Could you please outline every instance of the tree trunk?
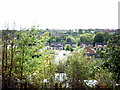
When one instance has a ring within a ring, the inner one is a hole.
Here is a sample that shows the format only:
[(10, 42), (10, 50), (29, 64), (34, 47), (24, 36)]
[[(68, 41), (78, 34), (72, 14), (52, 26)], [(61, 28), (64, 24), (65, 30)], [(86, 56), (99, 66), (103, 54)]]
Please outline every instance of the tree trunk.
[(12, 31), (11, 34), (12, 39), (11, 42), (12, 40), (11, 47), (11, 59), (10, 72), (9, 78), (10, 80), (9, 79), (10, 87), (12, 86), (12, 81), (11, 80), (12, 76), (11, 73), (12, 75), (13, 62), (14, 50), (13, 51), (14, 47), (13, 48), (14, 44), (14, 31)]
[(20, 84), (20, 89), (24, 88), (23, 87), (23, 67), (24, 59), (24, 55), (25, 51), (24, 50), (24, 46), (23, 48), (22, 54), (21, 67), (21, 71)]

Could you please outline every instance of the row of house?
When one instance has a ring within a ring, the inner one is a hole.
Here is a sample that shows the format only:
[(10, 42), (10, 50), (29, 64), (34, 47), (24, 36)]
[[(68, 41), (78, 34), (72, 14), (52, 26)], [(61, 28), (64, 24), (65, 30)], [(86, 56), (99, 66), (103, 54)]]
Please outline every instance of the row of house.
[(108, 32), (109, 34), (113, 34), (117, 32), (117, 29), (94, 29), (98, 32)]
[(56, 49), (60, 50), (64, 50), (62, 49), (66, 46), (75, 47), (76, 45), (76, 43), (74, 42), (66, 42), (64, 46), (62, 42), (53, 42), (49, 44), (51, 45), (50, 46), (52, 50), (56, 50)]
[[(109, 34), (113, 34), (117, 32), (117, 29), (91, 29), (92, 31), (101, 32), (108, 32)], [(71, 29), (73, 30), (69, 29), (71, 30), (61, 30), (60, 29), (61, 33), (65, 34), (69, 32), (79, 32), (79, 30), (81, 30), (83, 32), (87, 31), (88, 29)], [(50, 29), (50, 31), (51, 31), (51, 30)], [(56, 31), (56, 30), (55, 29), (55, 31)]]
[[(86, 53), (85, 54), (89, 56), (95, 56), (97, 59), (97, 55), (96, 50), (100, 48), (106, 47), (107, 45), (107, 43), (95, 43), (95, 45), (94, 45), (91, 43), (80, 43), (79, 47), (82, 48), (84, 46), (86, 47), (84, 48), (86, 51)], [(74, 42), (66, 42), (63, 46), (62, 42), (54, 42), (50, 43), (50, 46), (52, 50), (63, 50), (65, 46), (75, 47), (77, 44)]]
[[(66, 42), (63, 46), (63, 43), (61, 42), (52, 42), (51, 41), (50, 46), (53, 50), (58, 49), (59, 50), (63, 50), (63, 47), (67, 46), (74, 47), (78, 44), (74, 42)], [(103, 47), (107, 46), (107, 43), (95, 43), (94, 48)], [(93, 48), (93, 44), (91, 43), (80, 43), (79, 46), (86, 45), (86, 46), (90, 46), (91, 47), (92, 46)], [(47, 45), (48, 45), (48, 44), (47, 43)]]

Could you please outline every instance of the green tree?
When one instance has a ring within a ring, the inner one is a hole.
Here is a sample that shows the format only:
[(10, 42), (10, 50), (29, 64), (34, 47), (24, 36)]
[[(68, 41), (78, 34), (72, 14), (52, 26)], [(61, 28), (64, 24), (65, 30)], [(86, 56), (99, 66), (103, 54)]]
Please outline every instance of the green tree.
[(103, 69), (103, 67), (98, 67), (100, 68), (96, 69), (95, 78), (93, 79), (97, 80), (98, 84), (96, 85), (97, 87), (95, 88), (115, 88), (115, 85), (114, 74), (107, 69), (108, 68)]
[(80, 37), (80, 42), (84, 42), (83, 43), (87, 42), (92, 43), (94, 38), (94, 35), (90, 33), (83, 33), (85, 34), (81, 34)]
[[(18, 38), (20, 38), (16, 41), (17, 43), (17, 48), (18, 52), (16, 56), (17, 60), (16, 64), (17, 63), (19, 63), (20, 67), (16, 68), (16, 69), (20, 70), (20, 79), (21, 85), (20, 84), (21, 89), (23, 86), (22, 84), (26, 82), (29, 82), (29, 84), (31, 80), (28, 78), (26, 78), (31, 76), (34, 77), (35, 70), (36, 71), (40, 71), (42, 70), (44, 72), (44, 70), (45, 68), (42, 67), (49, 67), (46, 69), (49, 69), (53, 68), (50, 63), (51, 63), (51, 57), (49, 50), (48, 50), (49, 53), (46, 52), (48, 51), (45, 51), (44, 52), (45, 44), (49, 39), (48, 35), (50, 34), (48, 33), (47, 32), (43, 34), (43, 35), (38, 38), (36, 38), (36, 34), (38, 34), (34, 32), (36, 31), (34, 27), (32, 27), (31, 30), (27, 31), (19, 31), (17, 34)], [(43, 82), (43, 81), (46, 77), (45, 75), (48, 75), (48, 74), (49, 73), (49, 77), (50, 76), (51, 76), (50, 72), (46, 72), (48, 73), (44, 73), (44, 74), (44, 77), (42, 73), (42, 77), (41, 75), (42, 71), (41, 73), (39, 72), (39, 76), (38, 73), (35, 80), (33, 80), (35, 84), (33, 85), (37, 84), (37, 82), (39, 82), (39, 84), (41, 84), (40, 82)], [(19, 71), (16, 73), (18, 76)], [(40, 81), (38, 81), (40, 79), (38, 78), (41, 78)], [(46, 70), (48, 71), (50, 70)]]
[(79, 29), (79, 34), (83, 34), (83, 30), (81, 29)]
[[(2, 57), (3, 63), (3, 85), (6, 89), (6, 87), (11, 88), (19, 88), (21, 89), (28, 86), (29, 85), (35, 85), (35, 83), (40, 82), (44, 82), (43, 81), (46, 77), (49, 79), (50, 87), (53, 83), (53, 78), (52, 78), (55, 71), (53, 70), (55, 70), (51, 60), (52, 60), (53, 56), (50, 50), (46, 50), (45, 47), (46, 42), (49, 40), (49, 34), (50, 33), (46, 32), (42, 35), (39, 37), (36, 36), (39, 34), (35, 32), (39, 31), (34, 27), (32, 27), (28, 30), (23, 30), (17, 31), (13, 34), (13, 32), (8, 38), (8, 30), (7, 32), (3, 32), (3, 36), (4, 35), (2, 39), (3, 39), (3, 59)], [(37, 81), (31, 82), (34, 80), (31, 80), (34, 76), (35, 71), (39, 71), (42, 70), (42, 72), (40, 73), (39, 74), (36, 80)], [(46, 67), (47, 73), (45, 73), (47, 75), (42, 76), (39, 75), (43, 72), (44, 72), (44, 68), (42, 67)], [(10, 41), (12, 47), (8, 48), (8, 41)], [(38, 81), (39, 78), (41, 78), (41, 81)], [(9, 84), (10, 81), (11, 83), (11, 85), (7, 85)], [(14, 35), (15, 38), (13, 38), (13, 35)], [(38, 83), (40, 84), (42, 83)]]
[(112, 36), (113, 35), (108, 33), (108, 32), (104, 32), (106, 33), (103, 33), (104, 37), (104, 41), (105, 43), (108, 42), (109, 38), (110, 40)]
[(103, 42), (104, 42), (104, 35), (100, 32), (98, 33), (97, 33), (94, 39), (94, 43)]
[[(15, 62), (14, 60), (16, 67), (14, 70), (14, 77), (15, 75), (17, 79), (20, 80), (20, 88), (23, 88), (24, 87), (24, 83), (27, 82), (28, 82), (28, 78), (26, 77), (29, 77), (33, 72), (36, 68), (36, 64), (38, 64), (38, 63), (37, 59), (31, 57), (34, 55), (39, 55), (38, 52), (38, 50), (42, 48), (44, 44), (43, 43), (42, 37), (38, 39), (36, 38), (35, 27), (31, 27), (33, 28), (30, 28), (30, 30), (21, 30), (16, 33), (16, 37), (18, 38), (16, 41), (16, 45), (17, 45), (16, 49)], [(34, 62), (34, 64), (32, 63), (30, 62)], [(30, 68), (31, 67), (33, 68)]]
[(72, 51), (73, 51), (73, 48), (71, 46), (67, 45), (66, 47), (65, 45), (65, 50)]
[[(45, 50), (44, 49), (41, 53), (42, 56), (39, 58), (39, 62), (36, 69), (33, 71), (32, 78), (33, 76), (32, 80), (29, 81), (34, 82), (34, 86), (37, 87), (41, 87), (42, 89), (42, 87), (46, 88), (47, 87), (51, 87), (52, 89), (52, 85), (53, 86), (55, 82), (54, 81), (54, 77), (56, 69), (54, 64), (53, 61), (53, 55), (49, 53), (52, 51)], [(47, 82), (45, 83), (44, 81), (46, 78)]]
[(110, 34), (107, 32), (99, 32), (95, 35), (94, 42), (95, 43), (100, 43), (98, 42), (107, 43), (107, 42), (110, 38), (111, 40), (112, 34)]
[(77, 88), (86, 87), (85, 82), (84, 84), (84, 80), (91, 79), (92, 79), (94, 75), (93, 72), (94, 74), (93, 64), (92, 60), (88, 57), (83, 54), (85, 53), (84, 49), (78, 49), (77, 47), (76, 51), (73, 52), (71, 56), (70, 54), (68, 57), (68, 59), (66, 63), (67, 64), (66, 71), (67, 77), (68, 77), (70, 81), (69, 84), (70, 84), (72, 88)]
[(120, 72), (119, 67), (120, 69), (120, 62), (119, 64), (120, 60), (119, 57), (120, 59), (120, 48), (119, 43), (115, 43), (118, 42), (117, 38), (116, 40), (114, 35), (111, 40), (109, 40), (107, 47), (100, 51), (100, 54), (102, 51), (103, 55), (103, 58), (105, 58), (104, 63), (102, 66), (108, 68), (113, 74), (114, 72), (115, 78), (115, 79), (118, 83), (120, 79)]
[(9, 66), (8, 61), (8, 50), (7, 45), (9, 45), (8, 42), (10, 40), (8, 34), (9, 33), (8, 30), (3, 30), (2, 33), (2, 45), (3, 43), (2, 52), (2, 79), (3, 77), (2, 82), (2, 88), (7, 88), (10, 86), (8, 84), (10, 77), (8, 77), (9, 73), (8, 75), (9, 72), (9, 69), (8, 64)]
[(115, 32), (116, 35), (120, 35), (120, 29), (117, 29), (116, 34)]
[(66, 42), (71, 42), (72, 41), (71, 38), (67, 38)]

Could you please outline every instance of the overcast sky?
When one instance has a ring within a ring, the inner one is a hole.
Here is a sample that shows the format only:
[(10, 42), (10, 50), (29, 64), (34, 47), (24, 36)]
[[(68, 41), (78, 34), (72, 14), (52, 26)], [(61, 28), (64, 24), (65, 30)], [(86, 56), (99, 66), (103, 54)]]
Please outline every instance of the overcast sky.
[(16, 27), (20, 27), (20, 25), (24, 27), (28, 27), (34, 25), (40, 25), (40, 28), (43, 29), (49, 28), (50, 29), (75, 29), (82, 28), (86, 29), (91, 28), (101, 28), (105, 29), (108, 28), (112, 29), (117, 29), (118, 27), (118, 1), (120, 0), (0, 0), (0, 29), (9, 23), (9, 27), (13, 27), (14, 20), (16, 23)]

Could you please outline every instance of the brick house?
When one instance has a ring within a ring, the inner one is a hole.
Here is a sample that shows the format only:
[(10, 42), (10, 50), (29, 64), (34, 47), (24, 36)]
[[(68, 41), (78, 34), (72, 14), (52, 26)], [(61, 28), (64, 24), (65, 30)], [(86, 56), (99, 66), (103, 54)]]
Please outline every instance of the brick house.
[(89, 56), (95, 56), (95, 58), (97, 54), (96, 53), (96, 49), (95, 51), (93, 46), (86, 46), (85, 49), (86, 50), (85, 54)]

